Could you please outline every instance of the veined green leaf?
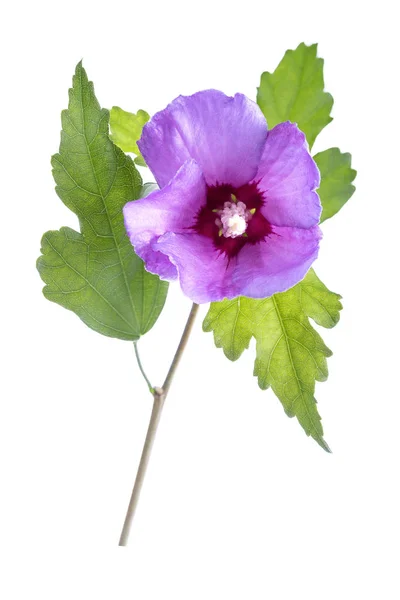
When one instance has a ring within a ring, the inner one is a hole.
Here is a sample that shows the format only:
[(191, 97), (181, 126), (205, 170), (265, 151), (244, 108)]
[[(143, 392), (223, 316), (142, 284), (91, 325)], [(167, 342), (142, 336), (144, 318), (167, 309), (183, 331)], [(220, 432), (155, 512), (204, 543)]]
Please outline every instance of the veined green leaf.
[(140, 258), (135, 254), (124, 229), (122, 209), (125, 203), (140, 196), (142, 185), (141, 178), (130, 158), (111, 142), (108, 136), (109, 112), (100, 108), (95, 96), (92, 83), (88, 81), (85, 70), (79, 62), (73, 81), (68, 110), (63, 111), (60, 151), (52, 158), (53, 174), (57, 185), (56, 190), (60, 198), (79, 218), (81, 234), (69, 228), (47, 232), (42, 238), (42, 254), (37, 263), (38, 270), (46, 285), (43, 291), (47, 298), (73, 311), (91, 328), (102, 334), (126, 340), (136, 340), (153, 326), (163, 307), (169, 285), (146, 271)]
[(294, 50), (288, 50), (276, 69), (272, 74), (268, 72), (263, 73), (257, 95), (257, 102), (266, 117), (270, 129), (279, 123), (289, 120), (297, 123), (299, 127), (305, 134), (311, 148), (318, 134), (332, 119), (330, 113), (333, 103), (333, 97), (328, 93), (324, 92), (323, 65), (323, 60), (317, 57), (317, 44), (307, 46), (303, 42)]
[(328, 372), (326, 358), (332, 354), (320, 336), (311, 325), (308, 317), (312, 318), (319, 324), (325, 327), (332, 327), (338, 322), (341, 306), (338, 295), (329, 291), (311, 269), (304, 280), (286, 292), (277, 294), (269, 298), (259, 300), (243, 297), (211, 304), (203, 324), (204, 331), (213, 331), (216, 346), (222, 348), (226, 356), (232, 361), (237, 360), (248, 345), (253, 336), (256, 340), (256, 355), (254, 375), (258, 377), (258, 384), (262, 390), (271, 386), (289, 416), (296, 416), (306, 433), (314, 438), (328, 452), (329, 448), (323, 438), (323, 431), (314, 396), (315, 382), (327, 380)]
[(340, 301), (341, 297), (340, 295), (330, 291), (317, 276), (314, 270), (310, 269), (305, 278), (295, 286), (298, 290), (301, 307), (303, 311), (306, 315), (314, 320), (317, 324), (326, 328), (332, 328), (337, 324), (340, 318), (340, 312), (342, 305)]
[(344, 205), (354, 193), (355, 187), (352, 183), (356, 176), (357, 172), (351, 168), (351, 155), (348, 153), (341, 153), (338, 148), (331, 148), (317, 154), (313, 157), (321, 173), (321, 184), (318, 191), (323, 209), (321, 217), (321, 222), (335, 215)]
[(147, 166), (137, 145), (137, 141), (140, 139), (144, 125), (148, 122), (150, 116), (145, 110), (139, 110), (136, 114), (125, 111), (119, 107), (113, 106), (110, 112), (110, 120), (111, 140), (125, 152), (130, 152), (136, 154), (135, 163), (141, 166)]

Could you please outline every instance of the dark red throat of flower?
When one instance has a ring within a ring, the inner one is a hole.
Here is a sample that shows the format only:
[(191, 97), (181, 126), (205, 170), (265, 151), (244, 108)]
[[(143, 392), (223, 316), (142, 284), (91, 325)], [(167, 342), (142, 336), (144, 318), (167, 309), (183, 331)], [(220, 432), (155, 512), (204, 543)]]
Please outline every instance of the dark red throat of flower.
[(193, 230), (212, 239), (217, 250), (227, 255), (228, 259), (235, 257), (246, 244), (256, 244), (262, 241), (272, 233), (272, 226), (260, 211), (265, 202), (263, 195), (259, 190), (256, 183), (250, 183), (238, 188), (226, 184), (208, 187), (206, 205), (199, 210)]

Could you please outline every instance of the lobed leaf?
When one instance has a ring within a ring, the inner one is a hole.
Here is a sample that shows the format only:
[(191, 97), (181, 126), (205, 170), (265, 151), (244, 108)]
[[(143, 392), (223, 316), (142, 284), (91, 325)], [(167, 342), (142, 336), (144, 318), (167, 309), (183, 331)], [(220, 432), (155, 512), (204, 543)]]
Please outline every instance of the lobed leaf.
[(256, 356), (254, 372), (261, 390), (271, 386), (289, 417), (296, 416), (306, 433), (314, 438), (325, 450), (330, 451), (323, 437), (323, 430), (314, 395), (315, 382), (327, 380), (328, 372), (326, 358), (332, 354), (320, 336), (311, 325), (308, 317), (312, 318), (319, 324), (325, 327), (332, 327), (338, 322), (341, 306), (338, 295), (330, 292), (311, 269), (302, 282), (287, 291), (262, 300), (241, 297), (211, 304), (203, 324), (204, 331), (213, 331), (216, 346), (223, 349), (226, 356), (232, 361), (237, 360), (249, 344), (252, 337), (256, 339)]
[(146, 271), (140, 258), (136, 256), (125, 232), (122, 209), (126, 202), (138, 198), (142, 190), (141, 178), (130, 157), (126, 156), (108, 137), (109, 115), (107, 110), (101, 109), (95, 96), (92, 83), (88, 81), (85, 70), (79, 62), (73, 81), (68, 110), (62, 112), (62, 126), (60, 150), (52, 159), (53, 173), (57, 185), (56, 190), (62, 201), (78, 216), (81, 234), (69, 228), (47, 232), (42, 238), (42, 256), (38, 259), (37, 267), (45, 285), (43, 292), (47, 298), (75, 312), (89, 327), (105, 335), (126, 340), (136, 340), (153, 326), (163, 307), (169, 285)]
[(344, 205), (354, 193), (355, 187), (352, 183), (356, 176), (357, 172), (351, 168), (351, 155), (348, 153), (341, 153), (338, 148), (331, 148), (317, 154), (313, 157), (320, 171), (321, 177), (321, 184), (318, 192), (323, 209), (321, 217), (321, 222), (334, 216)]
[(145, 110), (139, 110), (136, 114), (125, 111), (119, 107), (113, 106), (110, 112), (110, 122), (111, 138), (113, 142), (125, 152), (130, 152), (136, 154), (135, 163), (141, 166), (147, 166), (137, 145), (137, 141), (140, 139), (144, 125), (149, 121), (150, 116)]
[(317, 44), (307, 46), (303, 42), (294, 50), (288, 50), (276, 69), (272, 74), (268, 72), (263, 73), (257, 95), (257, 102), (265, 116), (270, 129), (279, 123), (289, 120), (297, 123), (299, 127), (305, 134), (311, 148), (317, 136), (326, 125), (332, 121), (330, 114), (333, 103), (333, 97), (328, 93), (324, 92), (323, 65), (323, 59), (317, 57)]

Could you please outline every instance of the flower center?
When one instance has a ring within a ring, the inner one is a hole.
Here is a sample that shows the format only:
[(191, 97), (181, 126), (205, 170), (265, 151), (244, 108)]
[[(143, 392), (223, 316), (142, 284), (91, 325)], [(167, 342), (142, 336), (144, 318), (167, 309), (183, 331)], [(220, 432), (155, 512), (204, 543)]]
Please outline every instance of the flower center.
[(250, 183), (238, 188), (225, 184), (208, 187), (206, 204), (201, 208), (192, 227), (198, 233), (212, 239), (216, 250), (226, 255), (229, 260), (235, 257), (246, 244), (256, 244), (264, 241), (273, 231), (272, 226), (264, 216), (262, 209), (265, 203), (264, 195), (258, 188), (257, 183)]
[(218, 226), (222, 226), (221, 230), (224, 237), (229, 237), (234, 238), (244, 234), (247, 228), (247, 222), (252, 216), (244, 203), (240, 201), (236, 203), (234, 202), (225, 202), (223, 210), (217, 211), (220, 215), (219, 219), (215, 219)]

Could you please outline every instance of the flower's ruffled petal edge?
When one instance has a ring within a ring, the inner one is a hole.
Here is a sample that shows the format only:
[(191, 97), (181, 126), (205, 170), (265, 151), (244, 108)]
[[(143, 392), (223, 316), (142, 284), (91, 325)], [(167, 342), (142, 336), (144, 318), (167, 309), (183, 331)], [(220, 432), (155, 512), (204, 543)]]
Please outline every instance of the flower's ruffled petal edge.
[(254, 245), (247, 244), (239, 254), (232, 276), (232, 284), (236, 295), (242, 295), (254, 298), (266, 298), (276, 293), (286, 291), (302, 280), (317, 257), (319, 249), (319, 242), (322, 236), (321, 229), (317, 226), (308, 229), (285, 227), (275, 227), (274, 232), (263, 241)]
[(165, 253), (176, 267), (182, 291), (193, 301), (199, 304), (233, 298), (241, 295), (254, 298), (266, 298), (276, 293), (286, 291), (303, 279), (311, 265), (317, 257), (321, 232), (318, 226), (309, 229), (293, 228), (275, 228), (275, 232), (264, 241), (254, 245), (247, 244), (236, 257), (230, 261), (216, 250), (211, 239), (197, 234), (183, 234), (167, 233), (156, 240), (155, 245), (160, 251)]
[(265, 203), (262, 209), (263, 214), (271, 224), (282, 227), (295, 227), (308, 228), (318, 224), (322, 210), (320, 200), (315, 190), (320, 186), (320, 174), (316, 164), (310, 154), (305, 136), (294, 123), (285, 122), (276, 126), (268, 132), (267, 139), (255, 179), (259, 189), (263, 194)]
[(201, 170), (195, 160), (189, 160), (183, 164), (169, 184), (161, 190), (154, 191), (145, 198), (133, 201), (126, 204), (123, 210), (125, 226), (129, 238), (136, 252), (144, 262), (147, 270), (158, 275), (163, 279), (171, 280), (177, 277), (176, 268), (166, 255), (158, 251), (156, 243), (158, 238), (167, 232), (186, 232), (195, 221), (197, 214), (206, 201), (206, 183)]
[(263, 150), (267, 135), (267, 124), (265, 118), (257, 104), (240, 93), (230, 98), (218, 90), (205, 90), (190, 96), (179, 96), (164, 110), (154, 115), (144, 128), (138, 145), (145, 160), (161, 188), (168, 183), (183, 163), (190, 158), (195, 159), (203, 172), (208, 185), (229, 184), (235, 187), (240, 187), (254, 178)]

